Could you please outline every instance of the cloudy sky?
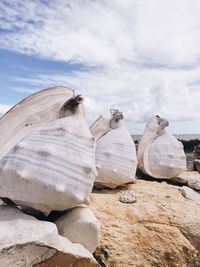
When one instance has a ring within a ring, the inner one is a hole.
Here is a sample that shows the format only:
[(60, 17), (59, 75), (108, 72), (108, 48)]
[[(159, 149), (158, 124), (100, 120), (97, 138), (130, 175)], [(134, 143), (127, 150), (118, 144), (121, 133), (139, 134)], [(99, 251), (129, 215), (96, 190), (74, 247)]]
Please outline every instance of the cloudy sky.
[(62, 85), (71, 87), (84, 96), (88, 121), (92, 122), (98, 115), (103, 114), (108, 115), (109, 107), (118, 107), (123, 111), (127, 126), (133, 135), (142, 133), (145, 123), (153, 114), (159, 114), (171, 122), (171, 131), (175, 133), (200, 133), (200, 0), (194, 0), (38, 0), (0, 0), (0, 113), (4, 113), (7, 109), (28, 95), (43, 88), (56, 85)]

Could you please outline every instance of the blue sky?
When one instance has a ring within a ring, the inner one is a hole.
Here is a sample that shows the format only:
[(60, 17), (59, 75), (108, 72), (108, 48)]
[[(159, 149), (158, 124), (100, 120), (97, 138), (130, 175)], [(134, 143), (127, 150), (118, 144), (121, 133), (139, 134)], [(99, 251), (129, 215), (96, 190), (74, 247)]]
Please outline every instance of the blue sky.
[[(83, 65), (67, 62), (54, 61), (50, 60), (45, 60), (41, 58), (28, 55), (25, 55), (4, 49), (0, 49), (0, 83), (1, 93), (0, 98), (3, 103), (7, 105), (12, 105), (18, 102), (29, 94), (34, 92), (47, 86), (47, 84), (39, 81), (40, 85), (38, 87), (37, 81), (30, 82), (33, 78), (38, 76), (36, 75), (43, 74), (49, 76), (57, 73), (61, 75), (70, 74), (74, 71), (80, 70), (83, 71), (86, 69)], [(55, 81), (53, 84), (51, 81), (50, 85), (60, 85)]]
[(118, 107), (123, 111), (127, 128), (134, 134), (142, 133), (146, 121), (155, 114), (159, 114), (170, 121), (171, 131), (175, 133), (200, 133), (200, 2), (196, 0), (113, 0), (109, 1), (103, 0), (58, 0), (54, 1), (30, 0), (1, 0), (0, 6), (0, 114), (4, 113), (9, 108), (28, 95), (43, 88), (56, 85), (70, 86), (85, 97), (86, 118), (90, 124), (100, 114), (108, 116), (110, 107)]

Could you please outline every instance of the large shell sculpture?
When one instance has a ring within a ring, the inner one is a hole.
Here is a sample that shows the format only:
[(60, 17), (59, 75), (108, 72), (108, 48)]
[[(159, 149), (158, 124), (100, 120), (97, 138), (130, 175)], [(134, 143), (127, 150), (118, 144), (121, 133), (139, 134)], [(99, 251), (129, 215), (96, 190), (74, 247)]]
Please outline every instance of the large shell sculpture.
[[(3, 199), (10, 199), (16, 204), (24, 208), (29, 207), (43, 212), (46, 216), (53, 210), (64, 210), (78, 206), (78, 205), (87, 203), (89, 197), (92, 189), (96, 174), (95, 159), (95, 141), (90, 132), (85, 120), (83, 107), (82, 105), (83, 99), (80, 95), (74, 96), (73, 90), (66, 88), (59, 87), (40, 91), (21, 102), (8, 112), (0, 121), (1, 135), (4, 140), (1, 144), (0, 151), (1, 155), (0, 160), (0, 197)], [(6, 136), (6, 128), (8, 133), (9, 137)]]
[(144, 133), (139, 144), (138, 151), (138, 166), (140, 170), (149, 175), (155, 178), (171, 178), (176, 176), (182, 171), (186, 170), (186, 158), (183, 147), (182, 143), (178, 141), (175, 137), (166, 130), (166, 128), (169, 124), (167, 120), (163, 119), (156, 115), (147, 123)]
[(94, 135), (97, 141), (96, 150), (96, 165), (98, 173), (95, 183), (97, 185), (101, 185), (106, 186), (112, 188), (116, 188), (117, 186), (132, 182), (135, 180), (135, 176), (137, 165), (137, 160), (135, 146), (130, 134), (124, 125), (122, 121), (123, 117), (122, 113), (115, 109), (111, 109), (111, 120), (104, 119), (101, 115), (90, 128), (91, 133)]

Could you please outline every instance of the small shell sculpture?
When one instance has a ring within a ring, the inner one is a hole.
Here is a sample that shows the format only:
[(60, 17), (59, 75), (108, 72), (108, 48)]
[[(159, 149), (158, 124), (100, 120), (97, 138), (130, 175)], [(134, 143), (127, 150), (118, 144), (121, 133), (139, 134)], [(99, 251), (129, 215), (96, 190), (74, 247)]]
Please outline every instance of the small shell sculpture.
[[(0, 196), (3, 198), (9, 198), (18, 205), (25, 207), (29, 207), (43, 212), (46, 216), (53, 210), (64, 210), (78, 206), (78, 205), (87, 203), (89, 197), (92, 189), (96, 174), (95, 159), (95, 142), (90, 132), (85, 120), (82, 105), (83, 98), (79, 95), (70, 98), (64, 103), (57, 113), (58, 118), (50, 122), (40, 124), (35, 127), (4, 156), (0, 159)], [(42, 107), (39, 108), (41, 116), (47, 116), (42, 113)], [(37, 108), (36, 102), (34, 107)], [(23, 112), (26, 112), (24, 107)]]
[(144, 133), (139, 144), (138, 151), (138, 165), (141, 170), (145, 173), (155, 178), (171, 178), (176, 176), (182, 171), (186, 170), (186, 158), (183, 147), (182, 143), (177, 140), (173, 135), (166, 131), (165, 127), (169, 125), (168, 121), (159, 117), (160, 116), (156, 115), (147, 123)]
[[(135, 180), (135, 176), (137, 164), (137, 159), (136, 154), (135, 145), (128, 131), (124, 125), (122, 121), (123, 117), (122, 113), (117, 110), (111, 110), (112, 115), (110, 120), (104, 119), (104, 125), (107, 127), (103, 127), (103, 131), (101, 130), (102, 128), (98, 131), (96, 126), (97, 141), (96, 150), (96, 165), (98, 173), (95, 183), (98, 185), (100, 184), (112, 188), (116, 188), (117, 186), (132, 182)], [(91, 127), (95, 128), (94, 123)], [(99, 123), (99, 120), (95, 121)]]

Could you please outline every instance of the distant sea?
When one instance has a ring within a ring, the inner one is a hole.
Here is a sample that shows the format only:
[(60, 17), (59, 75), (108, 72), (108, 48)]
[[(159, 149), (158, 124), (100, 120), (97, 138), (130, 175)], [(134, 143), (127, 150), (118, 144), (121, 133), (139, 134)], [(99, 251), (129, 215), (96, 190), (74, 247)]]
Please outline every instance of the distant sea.
[[(174, 135), (175, 137), (181, 140), (188, 141), (196, 139), (199, 139), (200, 141), (200, 134), (181, 134), (179, 135)], [(142, 135), (132, 135), (133, 140), (135, 141), (139, 141), (141, 139)]]

